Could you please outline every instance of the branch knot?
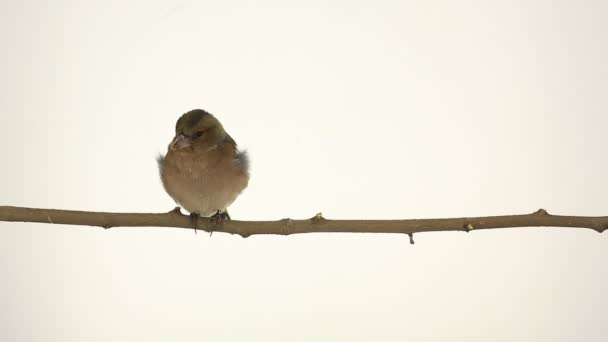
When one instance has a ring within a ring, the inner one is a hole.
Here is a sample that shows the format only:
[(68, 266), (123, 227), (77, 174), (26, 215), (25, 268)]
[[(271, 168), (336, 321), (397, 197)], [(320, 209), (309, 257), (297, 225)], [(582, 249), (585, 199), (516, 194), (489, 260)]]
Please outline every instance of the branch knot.
[(311, 221), (316, 222), (314, 221), (318, 222), (327, 220), (323, 217), (321, 212), (320, 212), (315, 215), (315, 216), (311, 218)]

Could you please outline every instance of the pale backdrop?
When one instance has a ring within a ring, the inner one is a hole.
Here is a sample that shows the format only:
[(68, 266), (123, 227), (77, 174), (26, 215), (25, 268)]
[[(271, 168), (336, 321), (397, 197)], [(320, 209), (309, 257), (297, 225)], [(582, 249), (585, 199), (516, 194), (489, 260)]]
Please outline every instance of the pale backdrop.
[[(155, 156), (171, 141), (175, 119), (188, 109), (203, 108), (217, 115), (237, 141), (250, 151), (253, 169), (250, 186), (231, 208), (232, 218), (258, 220), (310, 217), (321, 210), (327, 218), (360, 219), (421, 218), (528, 213), (542, 207), (555, 214), (608, 215), (606, 143), (608, 103), (608, 3), (601, 1), (310, 1), (306, 2), (264, 1), (3, 1), (0, 7), (0, 142), (2, 149), (0, 204), (90, 210), (158, 212), (174, 208), (158, 180)], [(535, 228), (514, 230), (418, 234), (413, 247), (403, 235), (324, 234), (284, 237), (270, 237), (194, 234), (192, 230), (157, 228), (98, 228), (0, 222), (0, 341), (605, 341), (608, 334), (608, 237), (589, 230)]]

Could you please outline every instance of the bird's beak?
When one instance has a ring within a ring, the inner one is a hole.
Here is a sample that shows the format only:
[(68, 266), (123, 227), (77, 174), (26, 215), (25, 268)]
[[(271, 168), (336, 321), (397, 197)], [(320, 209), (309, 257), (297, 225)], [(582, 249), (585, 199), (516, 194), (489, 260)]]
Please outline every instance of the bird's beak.
[(191, 138), (186, 136), (182, 134), (179, 134), (173, 139), (169, 146), (171, 150), (176, 150), (185, 148), (191, 146), (192, 141)]

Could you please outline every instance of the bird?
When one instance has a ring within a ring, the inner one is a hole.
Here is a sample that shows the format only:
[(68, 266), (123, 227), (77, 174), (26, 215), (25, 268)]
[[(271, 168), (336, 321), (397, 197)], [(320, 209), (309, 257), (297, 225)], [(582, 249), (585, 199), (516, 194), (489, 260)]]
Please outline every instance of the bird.
[(249, 158), (247, 152), (239, 149), (235, 141), (226, 131), (218, 119), (207, 111), (200, 109), (193, 109), (180, 116), (175, 125), (175, 135), (168, 146), (166, 156), (159, 155), (157, 159), (161, 181), (165, 190), (176, 203), (189, 212), (196, 230), (199, 217), (209, 217), (217, 222), (231, 219), (227, 209), (247, 186), (249, 182)]

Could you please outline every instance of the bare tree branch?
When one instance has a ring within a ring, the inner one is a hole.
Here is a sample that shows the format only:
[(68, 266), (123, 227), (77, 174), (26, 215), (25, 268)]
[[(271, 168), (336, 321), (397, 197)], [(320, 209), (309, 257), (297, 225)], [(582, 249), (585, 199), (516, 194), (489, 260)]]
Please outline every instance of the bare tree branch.
[(212, 232), (222, 232), (240, 235), (246, 237), (256, 234), (272, 234), (285, 235), (305, 233), (337, 232), (348, 233), (397, 233), (408, 234), (413, 244), (413, 233), (439, 231), (466, 231), (485, 229), (526, 227), (560, 227), (592, 229), (600, 233), (608, 228), (608, 216), (596, 217), (551, 215), (542, 209), (530, 214), (518, 215), (429, 219), (379, 220), (330, 220), (323, 218), (320, 213), (309, 219), (301, 220), (284, 219), (276, 221), (242, 221), (234, 220), (218, 222), (208, 218), (199, 218), (195, 225), (189, 216), (182, 214), (178, 208), (166, 213), (116, 213), (27, 208), (22, 207), (0, 206), (0, 221), (49, 223), (56, 224), (97, 226), (105, 228), (120, 227), (164, 227), (187, 228)]

